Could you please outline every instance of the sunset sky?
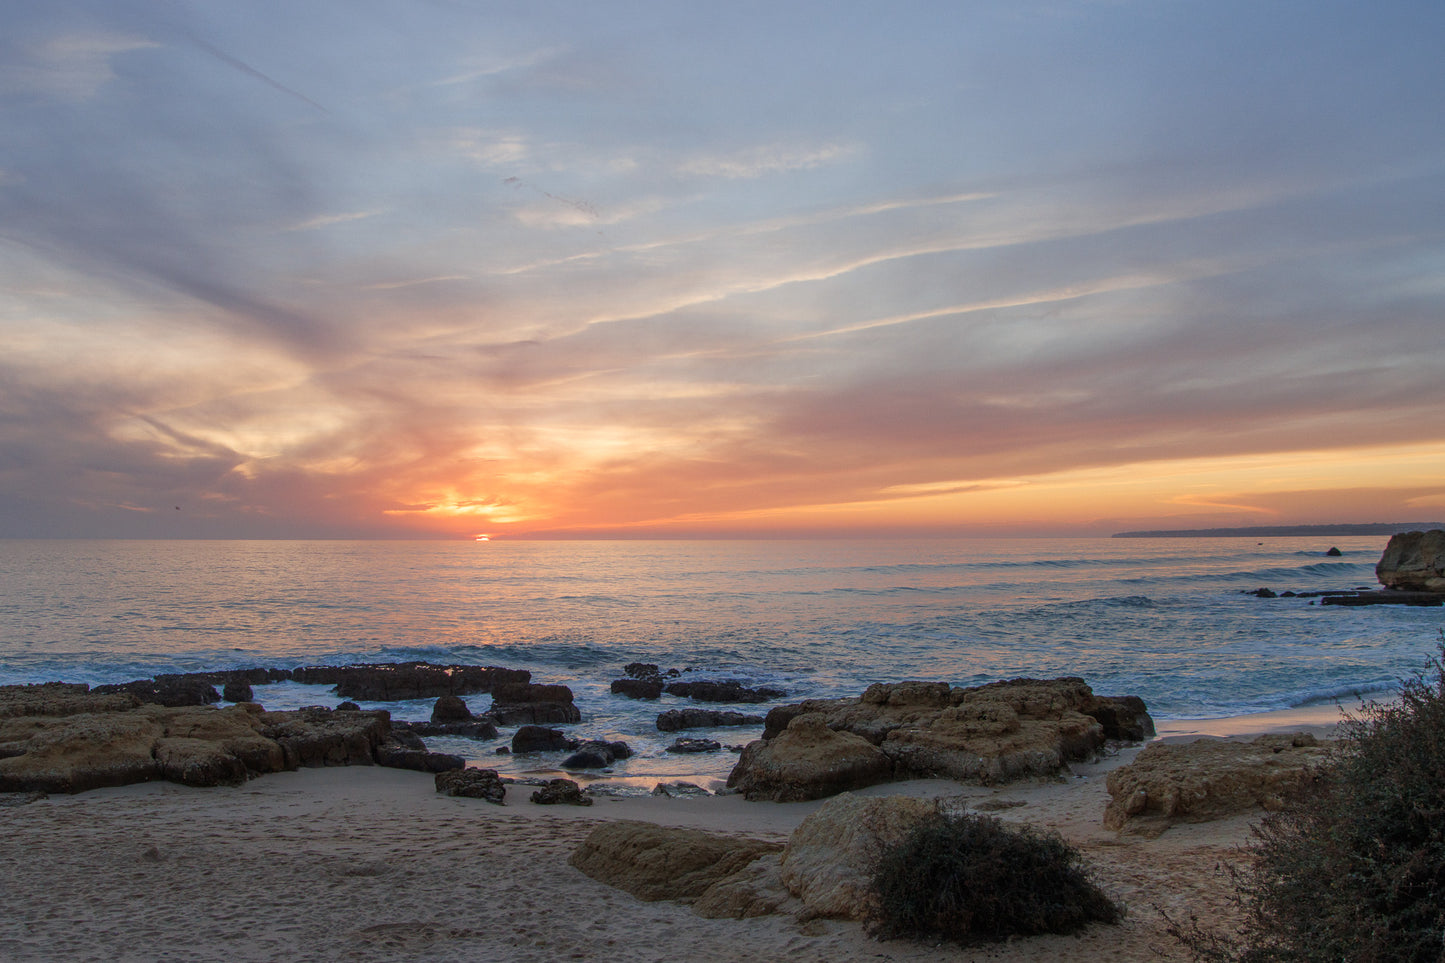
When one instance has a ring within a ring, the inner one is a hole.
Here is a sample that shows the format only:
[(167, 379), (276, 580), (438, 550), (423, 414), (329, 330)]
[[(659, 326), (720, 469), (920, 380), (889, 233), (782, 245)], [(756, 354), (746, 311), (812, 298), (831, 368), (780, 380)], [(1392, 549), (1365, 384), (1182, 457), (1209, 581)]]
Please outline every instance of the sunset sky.
[(1107, 534), (1121, 529), (1427, 520), (1445, 513), (1445, 3), (1307, 0), (1066, 0), (727, 3), (627, 2), (56, 0), (0, 6), (0, 536), (214, 537), (925, 534)]

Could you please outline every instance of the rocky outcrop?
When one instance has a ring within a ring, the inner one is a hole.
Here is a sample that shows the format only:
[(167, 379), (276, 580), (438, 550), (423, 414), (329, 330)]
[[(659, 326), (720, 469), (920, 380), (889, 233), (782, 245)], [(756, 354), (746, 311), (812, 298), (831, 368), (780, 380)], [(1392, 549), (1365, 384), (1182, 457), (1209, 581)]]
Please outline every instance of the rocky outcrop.
[(488, 712), (501, 725), (543, 725), (576, 723), (581, 720), (580, 710), (574, 705), (572, 692), (568, 686), (524, 683), (513, 683), (496, 687), (493, 691), (493, 703)]
[(814, 799), (890, 780), (893, 775), (893, 764), (885, 754), (863, 737), (850, 732), (831, 730), (825, 716), (814, 713), (795, 717), (786, 729), (770, 740), (757, 740), (745, 747), (727, 782), (728, 787), (741, 792), (746, 799), (786, 802)]
[(334, 712), (319, 708), (269, 714), (253, 702), (227, 706), (166, 706), (143, 702), (134, 690), (96, 694), (82, 686), (57, 685), (0, 687), (0, 791), (76, 792), (161, 778), (194, 786), (236, 784), (256, 775), (309, 765), (373, 764), (376, 750), (388, 739), (389, 719), (386, 712)]
[(592, 799), (584, 795), (576, 782), (563, 778), (556, 778), (549, 781), (531, 794), (530, 801), (535, 804), (546, 805), (562, 804), (584, 806), (592, 806)]
[(249, 702), (255, 698), (252, 686), (246, 682), (232, 681), (224, 684), (222, 691), (222, 700), (230, 703)]
[(671, 732), (685, 729), (727, 727), (762, 725), (764, 721), (763, 717), (730, 710), (717, 710), (687, 707), (689, 708), (667, 710), (657, 717), (656, 725), (660, 731)]
[(1156, 743), (1144, 748), (1132, 762), (1109, 773), (1106, 784), (1111, 797), (1103, 819), (1106, 828), (1154, 834), (1177, 822), (1200, 822), (1262, 809), (1279, 810), (1291, 794), (1307, 787), (1326, 758), (1328, 746), (1307, 733), (1263, 735), (1248, 743), (1207, 738), (1184, 743)]
[(449, 736), (485, 740), (496, 739), (500, 732), (490, 717), (476, 716), (468, 721), (446, 722), (416, 721), (412, 722), (392, 721), (393, 732), (407, 732), (418, 737), (435, 736)]
[(788, 890), (802, 901), (808, 916), (862, 919), (867, 915), (871, 877), (883, 852), (901, 842), (917, 823), (937, 812), (937, 801), (901, 796), (865, 798), (846, 793), (828, 801), (802, 821), (789, 838), (780, 860), (781, 880)]
[[(780, 800), (817, 798), (893, 778), (941, 777), (986, 784), (1059, 774), (1069, 762), (1090, 759), (1111, 740), (1134, 741), (1153, 735), (1153, 725), (1141, 699), (1098, 697), (1080, 678), (1048, 680), (1020, 679), (971, 688), (953, 688), (944, 683), (911, 682), (872, 685), (858, 699), (816, 700), (775, 708), (768, 713), (762, 739), (746, 746), (727, 783), (750, 798)], [(831, 737), (852, 736), (855, 740), (846, 743)]]
[(499, 805), (504, 805), (506, 786), (499, 775), (495, 770), (468, 767), (439, 772), (435, 778), (435, 787), (437, 792), (445, 795), (481, 799)]
[(206, 705), (221, 701), (221, 696), (212, 683), (203, 680), (178, 676), (163, 676), (153, 679), (136, 680), (130, 682), (95, 686), (92, 691), (97, 694), (131, 693), (145, 703), (173, 707)]
[(392, 742), (379, 745), (375, 752), (376, 763), (382, 766), (428, 773), (438, 773), (464, 769), (466, 760), (461, 756), (418, 749)]
[(336, 693), (344, 698), (372, 701), (395, 701), (492, 692), (500, 685), (530, 682), (530, 671), (469, 665), (442, 665), (422, 662), (301, 667), (291, 671), (295, 682), (335, 686)]
[(1445, 594), (1445, 530), (1433, 530), (1424, 532), (1415, 531), (1392, 535), (1376, 567), (1377, 578), (1386, 588), (1405, 591)]
[(610, 685), (611, 693), (625, 696), (629, 698), (647, 700), (657, 700), (663, 693), (663, 682), (659, 679), (621, 679), (612, 681)]
[(767, 687), (749, 688), (738, 680), (700, 680), (691, 682), (675, 682), (666, 686), (665, 691), (669, 694), (701, 701), (720, 703), (760, 703), (777, 699), (786, 698), (787, 694), (784, 690)]
[(691, 902), (700, 898), (713, 886), (739, 872), (759, 857), (782, 850), (781, 844), (679, 827), (665, 827), (643, 822), (622, 820), (605, 822), (592, 831), (569, 860), (570, 864), (591, 878), (623, 890), (647, 902), (666, 899)]

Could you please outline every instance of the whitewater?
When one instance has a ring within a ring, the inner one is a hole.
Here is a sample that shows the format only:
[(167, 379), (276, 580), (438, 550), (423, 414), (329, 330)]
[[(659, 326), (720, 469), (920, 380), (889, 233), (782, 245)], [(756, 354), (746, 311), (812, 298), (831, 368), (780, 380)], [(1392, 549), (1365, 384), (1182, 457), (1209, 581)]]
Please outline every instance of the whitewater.
[[(665, 751), (674, 735), (656, 731), (656, 714), (692, 703), (675, 697), (643, 703), (609, 693), (627, 662), (649, 662), (694, 679), (733, 679), (787, 690), (788, 700), (858, 695), (869, 683), (922, 679), (969, 685), (1020, 677), (1082, 676), (1098, 693), (1140, 695), (1158, 720), (1217, 718), (1385, 696), (1437, 651), (1445, 609), (1325, 606), (1310, 598), (1257, 598), (1251, 590), (1312, 592), (1373, 587), (1385, 536), (1330, 538), (776, 540), (772, 541), (0, 541), (0, 682), (122, 682), (165, 673), (253, 667), (421, 660), (528, 668), (536, 681), (569, 685), (584, 716), (573, 735), (627, 741), (637, 754), (605, 775), (622, 783), (664, 779), (719, 780), (732, 765), (730, 752), (685, 757)], [(497, 756), (502, 740), (432, 739), (428, 745), (508, 772), (547, 771), (557, 760)], [(256, 688), (256, 699), (274, 710), (339, 701), (324, 688), (288, 682)], [(366, 703), (403, 719), (426, 719), (431, 702)], [(686, 733), (734, 744), (756, 737), (757, 728)], [(488, 695), (468, 697), (474, 712), (487, 708)], [(713, 706), (765, 713), (767, 706)]]

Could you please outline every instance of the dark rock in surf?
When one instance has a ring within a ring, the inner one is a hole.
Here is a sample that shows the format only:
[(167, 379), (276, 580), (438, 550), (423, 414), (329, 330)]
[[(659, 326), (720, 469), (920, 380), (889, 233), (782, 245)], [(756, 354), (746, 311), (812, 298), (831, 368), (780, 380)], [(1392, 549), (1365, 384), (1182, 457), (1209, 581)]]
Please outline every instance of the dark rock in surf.
[(499, 734), (497, 726), (489, 716), (475, 716), (470, 721), (452, 722), (430, 722), (426, 721), (404, 722), (393, 722), (393, 730), (405, 730), (417, 736), (449, 736), (485, 740), (497, 738)]
[(610, 689), (612, 693), (635, 699), (655, 700), (661, 696), (663, 691), (663, 682), (659, 679), (620, 679), (611, 682)]
[(433, 707), (430, 718), (432, 723), (445, 723), (470, 721), (473, 717), (472, 713), (464, 700), (458, 696), (452, 695), (446, 695), (438, 698)]
[(678, 682), (667, 685), (665, 691), (669, 694), (707, 702), (744, 703), (758, 703), (787, 697), (786, 691), (768, 687), (749, 688), (738, 680), (701, 680), (694, 682)]
[(335, 706), (335, 711), (360, 711), (360, 707), (357, 703), (350, 701), (344, 701)]
[(1265, 599), (1271, 599), (1279, 597), (1274, 591), (1266, 587), (1262, 587), (1254, 590), (1244, 591), (1243, 594), (1249, 595)]
[(534, 725), (523, 725), (514, 735), (511, 741), (511, 753), (520, 753), (550, 751), (569, 751), (577, 747), (577, 741), (569, 738), (560, 730)]
[(714, 710), (688, 707), (688, 708), (668, 710), (658, 715), (656, 724), (659, 731), (670, 732), (687, 729), (762, 725), (764, 721), (762, 716), (746, 714), (731, 710)]
[(222, 691), (222, 701), (236, 703), (253, 701), (254, 695), (252, 687), (246, 682), (225, 682)]
[(661, 681), (662, 673), (658, 665), (650, 663), (634, 662), (626, 665), (623, 669), (624, 675), (631, 679), (642, 681)]
[(506, 787), (496, 770), (475, 768), (464, 768), (440, 772), (435, 776), (435, 787), (437, 792), (445, 795), (481, 799), (497, 805), (504, 805)]
[(503, 725), (530, 724), (534, 725), (569, 724), (581, 721), (581, 713), (573, 702), (573, 693), (568, 686), (524, 683), (499, 685), (493, 691), (493, 704), (487, 713)]
[(1343, 557), (1343, 552), (1337, 547), (1332, 547), (1325, 552), (1326, 557)]
[(598, 769), (608, 767), (616, 760), (629, 758), (632, 754), (629, 746), (624, 741), (610, 742), (599, 740), (589, 740), (578, 745), (576, 751), (561, 763), (563, 769)]
[(438, 773), (463, 769), (466, 762), (461, 756), (411, 748), (392, 742), (383, 744), (376, 749), (375, 758), (378, 765), (385, 767), (432, 773)]
[(203, 680), (164, 676), (151, 679), (139, 680), (118, 684), (99, 685), (92, 688), (92, 692), (98, 694), (132, 693), (144, 703), (172, 707), (196, 706), (212, 704), (221, 701), (221, 696), (212, 684)]
[(333, 685), (337, 694), (346, 698), (370, 701), (396, 701), (491, 692), (499, 685), (530, 682), (530, 671), (470, 665), (443, 665), (422, 662), (300, 667), (292, 671), (292, 680), (307, 684)]

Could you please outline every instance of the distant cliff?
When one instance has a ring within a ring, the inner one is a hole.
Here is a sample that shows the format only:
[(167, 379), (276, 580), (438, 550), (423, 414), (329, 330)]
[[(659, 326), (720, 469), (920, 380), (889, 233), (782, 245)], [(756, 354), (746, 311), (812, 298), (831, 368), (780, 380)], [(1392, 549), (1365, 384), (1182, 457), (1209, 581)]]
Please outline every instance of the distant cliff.
[(1445, 528), (1445, 522), (1412, 522), (1408, 523), (1383, 523), (1245, 527), (1174, 530), (1153, 530), (1121, 532), (1114, 534), (1113, 538), (1176, 538), (1199, 537), (1288, 537), (1392, 535), (1403, 532), (1432, 530)]

